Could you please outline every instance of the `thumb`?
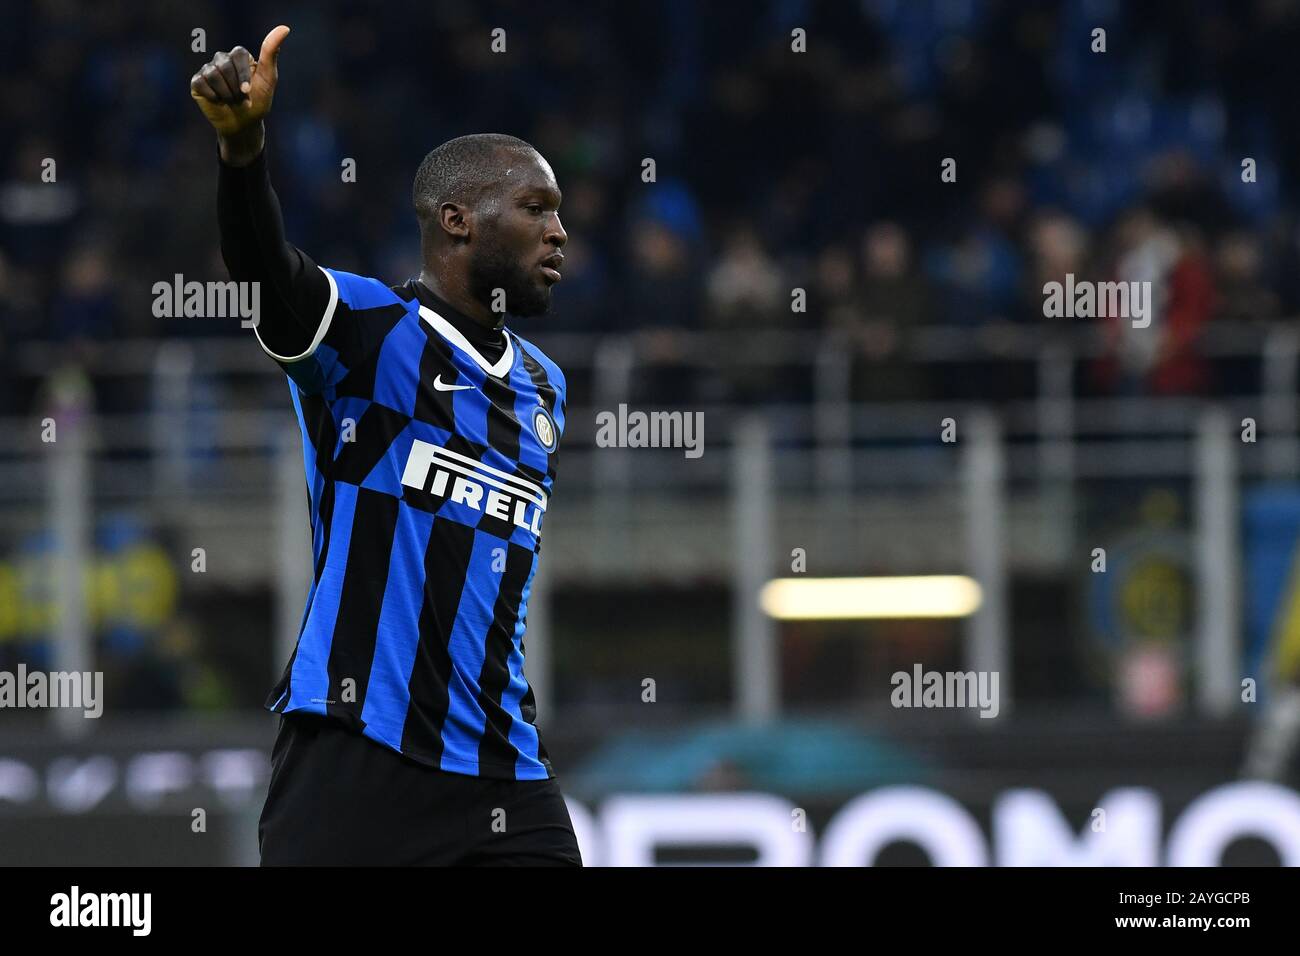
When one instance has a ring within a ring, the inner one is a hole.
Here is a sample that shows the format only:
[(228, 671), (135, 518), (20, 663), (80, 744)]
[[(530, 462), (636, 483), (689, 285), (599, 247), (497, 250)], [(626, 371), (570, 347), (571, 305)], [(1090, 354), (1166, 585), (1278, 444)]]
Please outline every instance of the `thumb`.
[(259, 64), (266, 63), (274, 70), (277, 64), (281, 45), (290, 32), (290, 28), (285, 25), (278, 25), (268, 33), (262, 43), (258, 59)]

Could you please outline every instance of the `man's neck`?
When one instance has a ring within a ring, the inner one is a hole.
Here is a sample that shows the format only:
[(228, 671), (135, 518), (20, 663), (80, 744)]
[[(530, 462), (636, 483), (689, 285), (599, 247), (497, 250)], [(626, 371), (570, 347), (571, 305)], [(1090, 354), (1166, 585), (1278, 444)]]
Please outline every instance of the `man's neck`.
[(486, 329), (500, 329), (503, 323), (504, 316), (493, 312), (485, 305), (473, 297), (463, 283), (441, 282), (425, 268), (420, 274), (419, 281), (437, 296), (459, 311), (463, 315)]

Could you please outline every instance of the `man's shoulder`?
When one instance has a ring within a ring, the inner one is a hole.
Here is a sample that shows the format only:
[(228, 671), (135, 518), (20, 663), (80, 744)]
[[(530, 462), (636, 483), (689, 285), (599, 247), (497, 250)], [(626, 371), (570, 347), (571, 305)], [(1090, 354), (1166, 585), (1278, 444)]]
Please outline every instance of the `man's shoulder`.
[(551, 384), (563, 392), (565, 385), (565, 377), (559, 366), (539, 347), (531, 341), (512, 331), (510, 333), (523, 353), (531, 358), (542, 368)]
[(381, 280), (335, 268), (320, 266), (321, 270), (330, 281), (333, 295), (353, 311), (380, 308), (395, 305), (406, 306), (406, 300), (399, 294), (401, 286), (390, 286)]

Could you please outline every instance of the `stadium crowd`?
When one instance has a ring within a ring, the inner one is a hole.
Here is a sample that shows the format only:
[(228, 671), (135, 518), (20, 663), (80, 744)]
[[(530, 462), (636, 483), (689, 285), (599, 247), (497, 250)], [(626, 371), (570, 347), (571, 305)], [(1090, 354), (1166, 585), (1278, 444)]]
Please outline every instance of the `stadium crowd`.
[[(651, 331), (651, 344), (671, 355), (676, 330), (843, 330), (868, 368), (866, 398), (927, 397), (927, 375), (900, 374), (895, 358), (912, 329), (938, 323), (982, 329), (1065, 321), (1044, 319), (1042, 285), (1067, 273), (1106, 280), (1145, 268), (1169, 283), (1159, 345), (1134, 359), (1112, 354), (1081, 387), (1173, 394), (1216, 388), (1214, 370), (1195, 349), (1205, 325), (1224, 320), (1275, 321), (1300, 305), (1294, 202), (1300, 140), (1286, 103), (1297, 69), (1300, 4), (1286, 0), (1204, 3), (1194, 25), (1173, 2), (806, 2), (782, 0), (735, 5), (667, 2), (567, 7), (458, 2), (382, 8), (343, 2), (304, 4), (274, 14), (292, 24), (268, 147), (291, 238), (327, 264), (400, 282), (420, 268), (408, 183), (421, 155), (442, 140), (473, 130), (505, 130), (531, 141), (552, 161), (563, 190), (569, 268), (548, 329), (597, 333)], [(38, 0), (6, 13), (0, 107), (5, 153), (0, 204), (0, 357), (33, 340), (109, 350), (123, 338), (239, 334), (232, 324), (154, 318), (150, 287), (173, 276), (224, 278), (215, 229), (215, 146), (188, 98), (188, 76), (206, 57), (190, 48), (201, 28), (206, 50), (256, 44), (272, 21), (257, 3), (100, 5)], [(0, 376), (0, 414), (28, 412), (35, 384), (20, 373)], [(793, 288), (808, 290), (807, 312), (791, 310)], [(342, 182), (340, 162), (356, 159), (357, 182)], [(941, 181), (941, 160), (956, 159), (956, 182)], [(792, 50), (794, 29), (806, 30), (806, 53)], [(655, 182), (642, 181), (643, 159), (655, 160)], [(492, 51), (493, 29), (504, 29), (505, 52)], [(1243, 182), (1243, 159), (1253, 159), (1253, 182)], [(42, 181), (51, 158), (56, 181)]]

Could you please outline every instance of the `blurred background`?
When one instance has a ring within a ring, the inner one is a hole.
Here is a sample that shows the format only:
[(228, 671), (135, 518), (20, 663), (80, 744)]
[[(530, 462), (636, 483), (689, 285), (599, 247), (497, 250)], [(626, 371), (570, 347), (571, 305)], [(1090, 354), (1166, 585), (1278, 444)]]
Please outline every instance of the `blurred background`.
[[(551, 316), (512, 324), (566, 370), (570, 410), (526, 644), (540, 722), (590, 863), (1300, 864), (1296, 751), (1300, 669), (1300, 130), (1290, 106), (1300, 79), (1300, 3), (912, 0), (617, 3), (46, 3), (11, 4), (0, 40), (0, 669), (102, 671), (105, 714), (0, 709), (0, 863), (252, 864), (277, 718), (259, 709), (292, 647), (307, 590), (310, 552), (300, 447), (284, 377), (235, 319), (155, 317), (154, 283), (228, 278), (217, 247), (215, 139), (188, 97), (188, 77), (214, 54), (290, 23), (267, 147), (290, 238), (323, 264), (400, 283), (420, 270), (409, 183), (424, 153), (453, 135), (500, 130), (528, 139), (551, 161), (564, 194), (567, 267)], [(976, 582), (980, 599), (943, 617), (909, 617), (884, 601), (759, 603), (769, 581), (958, 574)], [(891, 675), (916, 668), (999, 673), (999, 714), (891, 706)], [(1149, 280), (1157, 292), (1149, 328), (1122, 318), (1046, 318), (1043, 285), (1075, 281)], [(620, 408), (704, 414), (704, 450), (600, 447), (596, 415)]]

